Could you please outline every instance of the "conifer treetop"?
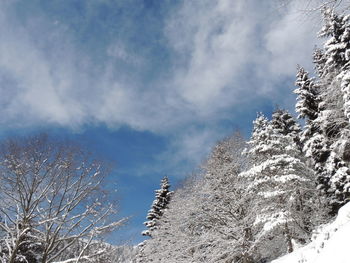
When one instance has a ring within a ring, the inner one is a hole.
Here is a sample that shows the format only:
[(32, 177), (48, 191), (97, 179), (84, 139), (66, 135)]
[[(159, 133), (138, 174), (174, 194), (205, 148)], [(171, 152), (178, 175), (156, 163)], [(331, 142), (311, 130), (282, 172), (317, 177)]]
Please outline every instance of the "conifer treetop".
[(171, 195), (174, 193), (169, 190), (170, 186), (168, 178), (165, 176), (161, 181), (161, 187), (159, 190), (155, 190), (155, 199), (152, 204), (150, 209), (146, 217), (149, 220), (143, 223), (148, 229), (142, 232), (142, 235), (147, 236), (152, 236), (151, 232), (157, 229), (159, 224), (158, 225), (158, 220), (163, 216), (164, 212), (167, 208), (171, 198)]

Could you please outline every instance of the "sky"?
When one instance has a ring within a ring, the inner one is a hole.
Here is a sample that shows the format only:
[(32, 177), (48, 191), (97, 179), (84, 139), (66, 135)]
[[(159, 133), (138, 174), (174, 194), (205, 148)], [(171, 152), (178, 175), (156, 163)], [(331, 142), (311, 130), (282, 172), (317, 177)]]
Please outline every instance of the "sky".
[(108, 179), (111, 188), (116, 188), (119, 198), (121, 216), (132, 216), (124, 230), (115, 233), (112, 238), (113, 242), (128, 241), (136, 243), (142, 240), (140, 233), (144, 228), (142, 224), (163, 176), (168, 176), (174, 187), (184, 178), (197, 170), (216, 142), (238, 129), (248, 137), (257, 112), (271, 113), (276, 106), (293, 111), (295, 102), (293, 92), (297, 63), (312, 71), (311, 55), (315, 45), (322, 43), (315, 37), (320, 26), (317, 13), (304, 11), (312, 8), (312, 0), (309, 5), (303, 0), (288, 1), (278, 0), (265, 1), (257, 0), (78, 0), (1, 0), (0, 5), (0, 137), (34, 134), (45, 132), (55, 137), (75, 140), (91, 151), (115, 163), (116, 168)]

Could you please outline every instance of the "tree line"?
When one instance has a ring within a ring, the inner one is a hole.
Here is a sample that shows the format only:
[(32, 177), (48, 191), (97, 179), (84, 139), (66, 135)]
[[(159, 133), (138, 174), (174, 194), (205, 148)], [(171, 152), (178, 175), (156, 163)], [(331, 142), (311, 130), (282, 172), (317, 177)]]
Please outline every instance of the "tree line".
[(303, 126), (286, 110), (277, 108), (269, 119), (260, 112), (254, 121), (252, 133), (248, 141), (238, 132), (218, 142), (205, 162), (201, 165), (201, 172), (189, 176), (180, 188), (172, 193), (168, 178), (163, 179), (145, 222), (146, 229), (142, 234), (149, 237), (136, 248), (112, 246), (103, 240), (104, 234), (112, 232), (125, 223), (126, 218), (118, 218), (116, 203), (104, 186), (104, 179), (111, 171), (108, 164), (88, 153), (74, 143), (50, 139), (45, 135), (22, 138), (11, 138), (0, 143), (0, 259), (2, 263), (59, 263), (82, 262), (113, 263), (124, 262), (171, 262), (259, 263), (268, 262), (309, 242), (315, 229), (335, 216), (341, 206), (350, 201), (350, 15), (336, 13), (333, 8), (323, 8), (323, 26), (318, 37), (325, 39), (323, 48), (316, 48), (313, 54), (315, 69), (313, 77), (302, 67), (298, 65), (294, 92), (297, 96), (295, 110)]
[(157, 217), (152, 217), (152, 223), (146, 222), (148, 228), (146, 232), (151, 238), (140, 244), (136, 262), (185, 262), (242, 263), (269, 262), (311, 241), (313, 231), (321, 224), (329, 221), (350, 198), (350, 16), (335, 12), (333, 8), (323, 8), (323, 26), (318, 36), (325, 40), (323, 48), (315, 48), (313, 55), (315, 69), (313, 78), (303, 67), (298, 65), (294, 92), (297, 96), (295, 109), (299, 119), (303, 120), (302, 127), (286, 109), (276, 109), (270, 120), (260, 112), (253, 124), (253, 131), (249, 140), (245, 140), (241, 134), (235, 133), (217, 144), (202, 167), (201, 172), (188, 178), (183, 187), (175, 191)]

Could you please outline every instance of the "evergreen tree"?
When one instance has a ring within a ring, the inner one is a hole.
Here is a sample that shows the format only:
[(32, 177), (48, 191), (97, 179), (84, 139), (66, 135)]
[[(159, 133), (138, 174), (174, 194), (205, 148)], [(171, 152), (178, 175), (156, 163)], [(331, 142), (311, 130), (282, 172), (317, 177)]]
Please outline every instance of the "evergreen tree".
[[(312, 170), (307, 167), (300, 153), (298, 146), (294, 140), (293, 130), (297, 129), (297, 125), (291, 125), (292, 128), (290, 133), (285, 132), (285, 122), (281, 122), (281, 111), (277, 111), (274, 115), (273, 119), (270, 123), (264, 116), (260, 115), (254, 122), (254, 129), (252, 137), (248, 143), (252, 146), (247, 152), (248, 156), (255, 160), (253, 166), (247, 171), (242, 173), (241, 176), (250, 178), (251, 182), (248, 188), (251, 194), (255, 194), (257, 197), (255, 204), (256, 216), (254, 224), (256, 234), (255, 241), (260, 253), (261, 257), (270, 260), (286, 252), (290, 252), (294, 250), (293, 242), (305, 242), (308, 238), (312, 228), (310, 214), (312, 207), (313, 184), (312, 180), (313, 174)], [(288, 117), (288, 123), (294, 123)]]
[(296, 76), (296, 80), (295, 84), (297, 88), (293, 92), (298, 95), (297, 100), (295, 107), (298, 114), (298, 118), (305, 120), (305, 125), (300, 137), (301, 142), (304, 146), (304, 151), (312, 150), (314, 153), (316, 148), (314, 149), (312, 144), (309, 141), (313, 136), (320, 132), (320, 127), (315, 121), (319, 115), (320, 94), (319, 86), (315, 84), (314, 79), (309, 78), (308, 73), (304, 68), (298, 66), (298, 71)]
[(300, 126), (295, 120), (291, 114), (286, 110), (280, 109), (278, 109), (273, 112), (271, 123), (273, 129), (283, 135), (289, 135), (301, 150), (300, 134), (301, 130)]
[[(318, 182), (319, 188), (326, 192), (329, 188), (329, 177), (325, 175), (325, 171), (323, 165), (329, 156), (330, 154), (329, 144), (325, 135), (320, 126), (320, 122), (318, 118), (320, 115), (320, 106), (321, 100), (320, 95), (320, 87), (315, 83), (314, 79), (308, 77), (308, 72), (303, 68), (299, 66), (295, 84), (297, 88), (293, 92), (298, 95), (297, 102), (295, 107), (298, 114), (298, 118), (305, 120), (305, 125), (301, 133), (301, 141), (305, 155), (313, 160), (313, 163), (318, 175)], [(321, 50), (317, 50), (314, 54), (319, 54), (319, 59), (316, 64), (319, 69), (324, 67), (325, 60)], [(323, 73), (319, 73), (321, 77)]]
[(317, 47), (314, 51), (313, 56), (313, 62), (315, 66), (315, 70), (317, 75), (319, 78), (323, 78), (324, 77), (326, 73), (325, 68), (326, 58), (324, 53), (322, 49), (318, 48)]
[(273, 112), (272, 117), (271, 124), (273, 129), (279, 132), (280, 134), (285, 135), (289, 135), (296, 138), (299, 134), (301, 130), (300, 126), (295, 120), (291, 114), (286, 110), (280, 109), (278, 109)]
[(307, 139), (304, 148), (306, 155), (312, 158), (317, 176), (318, 187), (322, 192), (328, 196), (330, 205), (332, 206), (332, 214), (335, 214), (341, 206), (350, 200), (350, 173), (349, 169), (350, 159), (350, 147), (348, 142), (350, 141), (350, 113), (349, 78), (350, 31), (349, 16), (340, 15), (335, 13), (333, 9), (325, 9), (323, 13), (324, 25), (318, 36), (328, 38), (324, 45), (324, 51), (318, 51), (318, 60), (314, 58), (317, 61), (316, 68), (322, 71), (321, 77), (318, 83), (319, 91), (317, 98), (318, 109), (317, 118), (307, 121), (303, 134)]
[(170, 201), (172, 193), (169, 189), (170, 185), (167, 177), (164, 177), (161, 181), (161, 187), (160, 189), (155, 191), (156, 193), (156, 198), (153, 202), (150, 210), (149, 210), (146, 218), (149, 220), (144, 223), (144, 224), (148, 229), (142, 232), (142, 235), (151, 237), (154, 230), (157, 229), (158, 223), (158, 221), (162, 216)]
[(184, 185), (173, 194), (169, 206), (164, 212), (157, 222), (158, 227), (157, 231), (152, 231), (152, 238), (144, 241), (138, 245), (139, 250), (136, 257), (136, 263), (161, 262), (167, 262), (171, 263), (184, 262), (182, 263), (193, 262), (193, 248), (201, 245), (198, 238), (199, 234), (202, 230), (202, 224), (200, 210), (201, 200), (198, 196), (202, 185), (196, 180), (188, 181)]
[(314, 80), (309, 78), (308, 73), (304, 68), (298, 66), (298, 71), (296, 76), (297, 78), (295, 84), (298, 88), (294, 90), (294, 93), (298, 95), (297, 102), (295, 107), (298, 114), (298, 118), (305, 119), (307, 123), (308, 123), (316, 119), (318, 115), (318, 111), (319, 99), (318, 97), (319, 93), (319, 88), (315, 85)]
[(338, 74), (341, 69), (349, 62), (350, 48), (350, 39), (349, 16), (340, 15), (335, 13), (335, 11), (331, 8), (325, 8), (323, 11), (323, 17), (324, 25), (319, 33), (319, 37), (328, 38), (324, 46), (324, 52), (326, 60), (325, 63), (325, 69), (327, 74), (333, 73)]
[(350, 70), (346, 69), (341, 76), (341, 90), (343, 94), (344, 108), (344, 114), (349, 122), (350, 120)]

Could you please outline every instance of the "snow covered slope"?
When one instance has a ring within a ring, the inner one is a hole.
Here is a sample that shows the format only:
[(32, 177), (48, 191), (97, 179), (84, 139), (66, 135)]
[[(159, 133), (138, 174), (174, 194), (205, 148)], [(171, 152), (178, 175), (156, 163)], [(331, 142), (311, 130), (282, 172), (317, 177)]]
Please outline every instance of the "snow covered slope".
[(350, 252), (349, 248), (350, 240), (350, 202), (340, 209), (336, 220), (328, 224), (321, 226), (315, 234), (311, 243), (296, 250), (292, 253), (271, 262), (274, 263), (350, 263)]

